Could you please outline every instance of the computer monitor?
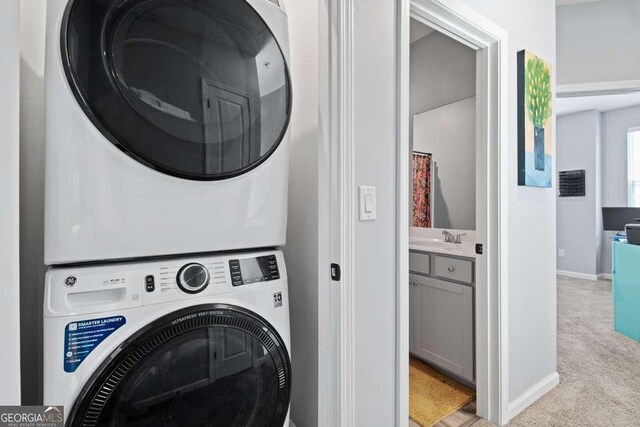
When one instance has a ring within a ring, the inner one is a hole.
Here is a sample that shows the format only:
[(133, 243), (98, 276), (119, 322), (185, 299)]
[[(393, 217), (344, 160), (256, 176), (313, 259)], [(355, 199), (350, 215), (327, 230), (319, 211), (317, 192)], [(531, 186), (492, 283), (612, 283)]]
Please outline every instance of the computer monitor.
[(624, 231), (626, 224), (628, 224), (640, 221), (640, 208), (618, 207), (602, 207), (603, 221), (603, 229), (606, 231)]

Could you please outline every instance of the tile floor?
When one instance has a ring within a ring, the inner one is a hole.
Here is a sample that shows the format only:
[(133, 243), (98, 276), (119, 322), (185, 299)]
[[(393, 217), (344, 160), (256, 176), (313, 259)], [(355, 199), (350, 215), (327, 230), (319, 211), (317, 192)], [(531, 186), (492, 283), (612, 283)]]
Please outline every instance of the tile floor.
[[(476, 414), (476, 402), (474, 400), (436, 424), (432, 427), (465, 427), (470, 426), (480, 419)], [(410, 419), (409, 422), (409, 427), (422, 427), (417, 423)], [(423, 426), (427, 427), (431, 426)]]

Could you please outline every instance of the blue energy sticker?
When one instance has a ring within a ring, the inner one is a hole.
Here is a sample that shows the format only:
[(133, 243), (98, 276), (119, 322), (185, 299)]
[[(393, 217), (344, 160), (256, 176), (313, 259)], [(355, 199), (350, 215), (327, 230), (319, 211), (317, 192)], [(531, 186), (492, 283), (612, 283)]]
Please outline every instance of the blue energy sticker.
[(87, 320), (69, 323), (65, 329), (64, 370), (70, 373), (75, 371), (86, 357), (103, 341), (115, 331), (126, 323), (125, 316), (114, 316), (111, 317)]

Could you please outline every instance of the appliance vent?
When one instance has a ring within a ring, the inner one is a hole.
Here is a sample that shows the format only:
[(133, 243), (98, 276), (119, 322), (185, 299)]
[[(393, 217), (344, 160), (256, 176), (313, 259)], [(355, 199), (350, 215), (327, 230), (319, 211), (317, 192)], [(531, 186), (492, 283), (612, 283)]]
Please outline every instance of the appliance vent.
[(559, 171), (559, 197), (585, 197), (585, 170), (574, 170), (572, 171)]

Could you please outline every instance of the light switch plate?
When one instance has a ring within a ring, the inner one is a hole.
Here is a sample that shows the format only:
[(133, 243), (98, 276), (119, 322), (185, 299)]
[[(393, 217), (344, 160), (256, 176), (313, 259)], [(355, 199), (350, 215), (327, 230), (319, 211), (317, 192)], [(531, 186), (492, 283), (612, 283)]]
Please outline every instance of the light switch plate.
[(376, 187), (372, 186), (359, 186), (359, 221), (371, 221), (376, 220), (377, 211), (376, 192)]

